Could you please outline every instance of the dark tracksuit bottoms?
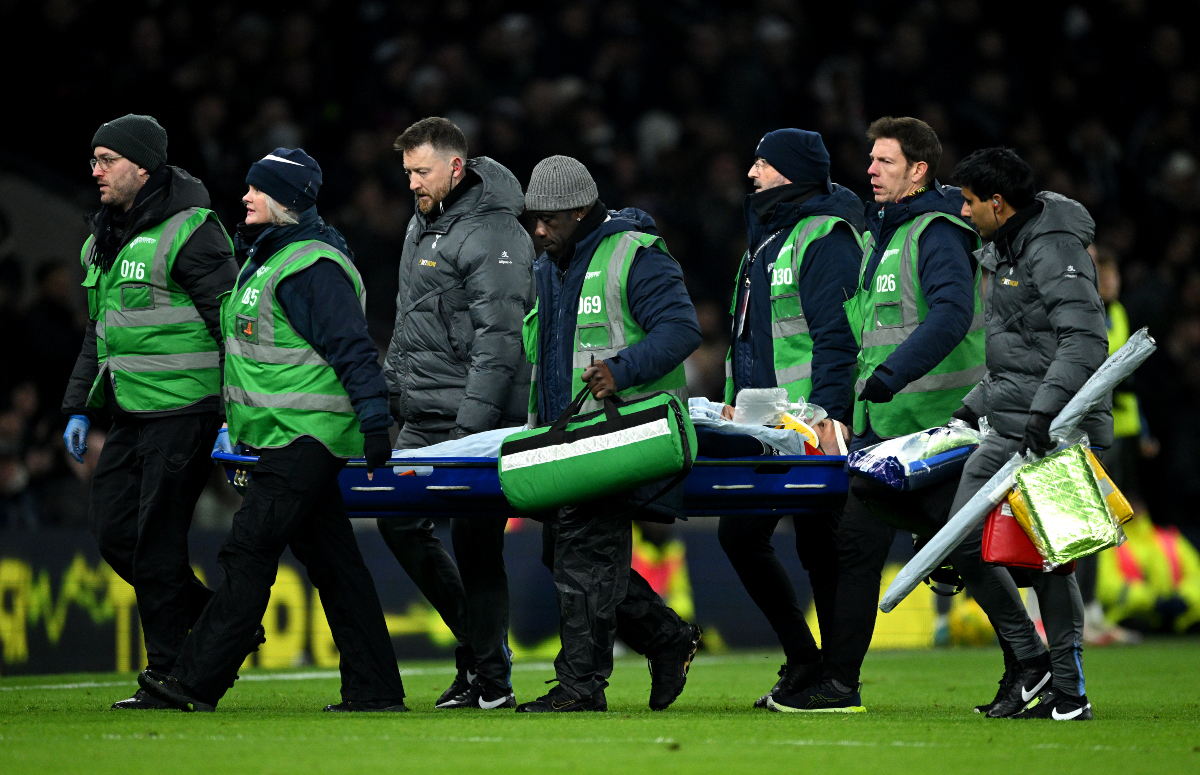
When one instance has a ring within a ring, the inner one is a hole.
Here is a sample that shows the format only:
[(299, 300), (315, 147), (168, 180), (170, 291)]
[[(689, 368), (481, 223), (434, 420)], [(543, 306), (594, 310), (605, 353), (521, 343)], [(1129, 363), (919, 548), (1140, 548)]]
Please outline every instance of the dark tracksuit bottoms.
[[(222, 419), (214, 412), (148, 418), (117, 411), (101, 452), (92, 482), (88, 517), (102, 557), (119, 576), (134, 587), (145, 640), (149, 669), (164, 675), (172, 670), (188, 632), (200, 615), (213, 593), (197, 579), (190, 566), (187, 538), (196, 502), (213, 467), (209, 455)], [(108, 402), (117, 405), (109, 387)]]
[(346, 460), (333, 456), (322, 443), (303, 437), (279, 449), (263, 449), (240, 508), (235, 515), (231, 531), (217, 557), (225, 576), (185, 642), (172, 674), (200, 698), (215, 704), (233, 684), (238, 669), (255, 644), (255, 632), (265, 614), (282, 552), (288, 545), (307, 571), (311, 583), (318, 590), (340, 657), (343, 701), (400, 700), (405, 694), (377, 592), (354, 536), (337, 480)]
[[(508, 517), (477, 517), (451, 519), (451, 537), (457, 565), (434, 533), (434, 524), (429, 518), (379, 518), (377, 522), (381, 535), (405, 571), (451, 630), (460, 644), (456, 652), (458, 669), (470, 671), (500, 690), (511, 690), (511, 653), (508, 648), (509, 606), (508, 582), (503, 556), (504, 532)], [(417, 449), (450, 439), (450, 430), (431, 430), (411, 421), (404, 425), (396, 441), (397, 449)], [(448, 428), (444, 422), (436, 428)]]

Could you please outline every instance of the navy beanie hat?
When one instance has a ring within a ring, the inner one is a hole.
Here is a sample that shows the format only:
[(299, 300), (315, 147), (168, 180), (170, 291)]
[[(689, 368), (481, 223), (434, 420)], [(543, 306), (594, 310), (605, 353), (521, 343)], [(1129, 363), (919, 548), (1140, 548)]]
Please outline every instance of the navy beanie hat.
[(289, 210), (300, 212), (308, 209), (316, 204), (318, 192), (323, 180), (321, 169), (318, 163), (301, 149), (278, 148), (251, 166), (246, 178), (246, 183), (261, 191)]
[(755, 152), (756, 158), (761, 157), (793, 183), (821, 183), (832, 193), (830, 177), (830, 156), (819, 133), (793, 128), (771, 131), (762, 137)]

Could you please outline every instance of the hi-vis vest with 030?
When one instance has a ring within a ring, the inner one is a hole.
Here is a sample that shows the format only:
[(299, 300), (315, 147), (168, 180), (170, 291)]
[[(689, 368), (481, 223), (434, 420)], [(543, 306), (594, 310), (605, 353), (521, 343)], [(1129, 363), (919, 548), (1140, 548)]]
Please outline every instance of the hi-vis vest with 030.
[[(665, 243), (660, 237), (635, 231), (627, 231), (610, 235), (599, 242), (588, 265), (578, 304), (573, 350), (572, 377), (568, 391), (573, 395), (583, 387), (582, 374), (592, 362), (610, 358), (646, 338), (646, 333), (633, 318), (629, 306), (627, 291), (628, 274), (639, 248), (656, 246), (669, 256)], [(538, 303), (534, 308), (526, 317), (523, 326), (523, 339), (528, 360), (534, 365), (529, 401), (529, 425), (538, 423), (538, 360), (539, 326)], [(676, 394), (686, 406), (687, 396), (684, 366), (680, 364), (667, 374), (651, 382), (627, 388), (616, 393), (620, 398), (636, 398), (649, 393), (663, 391)], [(601, 409), (601, 403), (588, 398), (581, 411), (587, 412)], [(548, 422), (556, 418), (541, 418)]]
[(210, 217), (219, 224), (211, 210), (192, 208), (179, 212), (158, 225), (140, 232), (120, 251), (107, 272), (95, 265), (94, 237), (87, 238), (80, 257), (87, 274), (83, 284), (87, 289), (89, 317), (96, 321), (98, 373), (87, 398), (88, 407), (103, 407), (106, 399), (101, 380), (109, 378), (121, 409), (131, 412), (154, 412), (178, 409), (219, 394), (221, 381), (218, 344), (213, 338), (188, 294), (170, 277), (176, 257), (193, 233)]
[[(855, 396), (862, 391), (866, 381), (891, 353), (913, 333), (929, 311), (918, 277), (919, 235), (937, 218), (943, 218), (967, 231), (979, 249), (980, 239), (962, 219), (945, 213), (925, 213), (906, 222), (895, 231), (867, 288), (862, 288), (867, 265), (873, 250), (874, 238), (870, 232), (864, 235), (864, 251), (857, 294), (844, 305), (860, 349), (856, 371)], [(967, 335), (932, 371), (908, 384), (890, 402), (878, 404), (855, 399), (853, 424), (855, 434), (863, 433), (869, 420), (871, 427), (882, 437), (895, 437), (945, 424), (967, 394), (986, 374), (984, 317), (981, 290), (981, 270), (977, 268), (975, 276), (974, 315)]]
[(359, 272), (345, 255), (325, 243), (309, 240), (292, 243), (269, 258), (254, 274), (222, 298), (221, 318), (226, 350), (224, 398), (231, 442), (240, 442), (259, 449), (283, 447), (302, 435), (309, 435), (321, 442), (336, 456), (346, 458), (362, 455), (364, 439), (349, 397), (332, 367), (295, 331), (274, 294), (279, 282), (323, 259), (334, 260), (352, 280), (361, 306), (365, 310), (365, 292)]
[[(797, 223), (778, 252), (775, 264), (768, 268), (771, 277), (770, 302), (773, 357), (776, 385), (787, 389), (790, 401), (807, 400), (812, 391), (812, 339), (801, 302), (799, 288), (800, 267), (807, 250), (815, 242), (831, 233), (838, 224), (846, 224), (859, 241), (859, 235), (846, 220), (833, 216), (808, 216)], [(735, 401), (731, 345), (726, 357), (725, 403), (731, 404)], [(736, 288), (730, 314), (735, 316), (739, 293)], [(748, 253), (742, 260), (737, 277), (741, 277)]]

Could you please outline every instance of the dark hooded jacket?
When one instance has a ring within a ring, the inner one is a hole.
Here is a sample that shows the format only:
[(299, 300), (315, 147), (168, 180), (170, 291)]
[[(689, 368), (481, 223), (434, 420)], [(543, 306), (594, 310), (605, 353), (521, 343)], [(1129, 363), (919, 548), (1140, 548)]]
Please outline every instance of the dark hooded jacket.
[[(1104, 306), (1099, 294), (1096, 269), (1086, 249), (1094, 235), (1095, 222), (1081, 204), (1053, 192), (1038, 193), (1035, 204), (1012, 217), (1023, 219), (1013, 230), (998, 230), (996, 238), (976, 254), (982, 266), (992, 273), (988, 281), (986, 312), (986, 353), (988, 372), (984, 380), (963, 401), (980, 416), (986, 415), (993, 430), (1010, 439), (1022, 439), (1031, 411), (1054, 417), (1106, 359), (1109, 351)], [(1079, 428), (1088, 434), (1091, 444), (1107, 448), (1112, 442), (1111, 397), (1087, 416)]]
[[(911, 382), (927, 374), (951, 352), (967, 334), (974, 317), (974, 243), (967, 231), (942, 219), (937, 219), (924, 230), (918, 241), (918, 280), (928, 306), (927, 316), (911, 335), (893, 351), (883, 364), (892, 374), (879, 370), (874, 373), (896, 394)], [(931, 188), (905, 202), (868, 205), (868, 226), (874, 237), (873, 248), (862, 279), (862, 288), (869, 288), (887, 245), (899, 226), (923, 213), (943, 212), (960, 217), (964, 201), (960, 188), (940, 185), (936, 181)], [(864, 434), (854, 439), (851, 448), (858, 449), (881, 440), (869, 426)]]
[(508, 169), (485, 156), (466, 161), (467, 176), (440, 207), (427, 216), (416, 211), (407, 229), (400, 265), (395, 328), (386, 358), (385, 371), (393, 416), (400, 422), (419, 422), (424, 429), (450, 431), (452, 438), (505, 426), (520, 425), (525, 421), (530, 370), (523, 353), (521, 331), (524, 315), (532, 308), (535, 295), (532, 270), (534, 256), (531, 238), (518, 221), (525, 205), (520, 184)]
[[(749, 298), (743, 330), (732, 342), (732, 372), (735, 389), (776, 387), (770, 306), (771, 272), (788, 234), (801, 219), (818, 214), (842, 217), (860, 234), (866, 227), (861, 200), (846, 188), (834, 185), (832, 194), (823, 192), (800, 201), (782, 201), (763, 213), (759, 204), (764, 196), (772, 193), (771, 189), (747, 196), (744, 207), (749, 249), (735, 287), (735, 305), (740, 302), (742, 290), (749, 279)], [(854, 370), (858, 348), (842, 304), (854, 293), (863, 254), (856, 235), (847, 227), (838, 227), (810, 247), (801, 263), (798, 281), (801, 302), (813, 341), (812, 369), (813, 389), (807, 400), (826, 409), (829, 415), (848, 424), (853, 403)]]
[[(219, 223), (210, 216), (190, 237), (177, 254), (170, 276), (191, 299), (212, 337), (221, 344), (219, 296), (233, 287), (237, 272), (228, 237)], [(209, 208), (212, 200), (202, 182), (181, 169), (165, 165), (153, 174), (136, 199), (133, 207), (121, 218), (113, 218), (106, 208), (87, 217), (89, 228), (97, 241), (105, 240), (117, 252), (141, 232), (162, 222), (183, 210), (194, 207)], [(91, 414), (86, 405), (89, 393), (99, 371), (95, 321), (89, 319), (81, 352), (68, 383), (62, 406), (63, 414)], [(162, 412), (139, 412), (137, 416), (142, 419), (197, 413), (224, 413), (219, 396), (211, 396), (189, 406)], [(106, 384), (106, 409), (117, 418), (124, 415), (110, 387)]]

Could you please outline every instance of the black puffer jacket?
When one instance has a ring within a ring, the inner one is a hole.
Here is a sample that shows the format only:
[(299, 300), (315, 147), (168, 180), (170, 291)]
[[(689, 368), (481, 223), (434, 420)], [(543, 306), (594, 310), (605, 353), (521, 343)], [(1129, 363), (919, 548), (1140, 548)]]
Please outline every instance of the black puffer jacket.
[[(237, 267), (232, 254), (229, 238), (215, 217), (211, 217), (196, 229), (177, 254), (170, 277), (188, 294), (213, 338), (221, 344), (219, 295), (232, 288), (237, 275)], [(123, 226), (111, 226), (111, 234), (101, 233), (107, 220), (99, 212), (88, 217), (88, 225), (96, 240), (110, 238), (114, 249), (121, 249), (138, 234), (191, 207), (209, 208), (211, 201), (207, 190), (201, 181), (178, 167), (163, 167), (165, 180), (149, 182), (125, 217)], [(95, 322), (89, 319), (82, 348), (66, 390), (62, 406), (63, 414), (92, 414), (87, 408), (87, 399), (99, 369)], [(224, 413), (219, 395), (213, 395), (186, 407), (162, 412), (141, 412), (138, 417), (148, 418), (198, 413)], [(105, 407), (115, 416), (122, 416), (122, 409), (110, 398)]]
[(467, 175), (476, 177), (458, 184), (467, 187), (434, 219), (416, 212), (408, 226), (400, 265), (395, 328), (386, 359), (385, 370), (393, 416), (401, 423), (415, 421), (430, 429), (451, 431), (452, 438), (525, 422), (531, 370), (523, 354), (521, 331), (523, 317), (534, 306), (533, 248), (531, 239), (518, 220), (524, 205), (521, 185), (509, 170), (487, 157), (467, 160)]
[[(985, 317), (987, 377), (963, 400), (977, 415), (986, 415), (993, 429), (1009, 439), (1021, 439), (1031, 411), (1055, 416), (1107, 358), (1108, 344), (1104, 305), (1099, 295), (1095, 267), (1086, 249), (1094, 235), (1095, 223), (1081, 204), (1052, 192), (1041, 192), (1031, 209), (1012, 216), (1028, 220), (1007, 233), (1003, 230), (976, 255), (982, 266), (990, 271)], [(1112, 444), (1111, 397), (1089, 415), (1081, 426), (1093, 445), (1106, 447)]]

